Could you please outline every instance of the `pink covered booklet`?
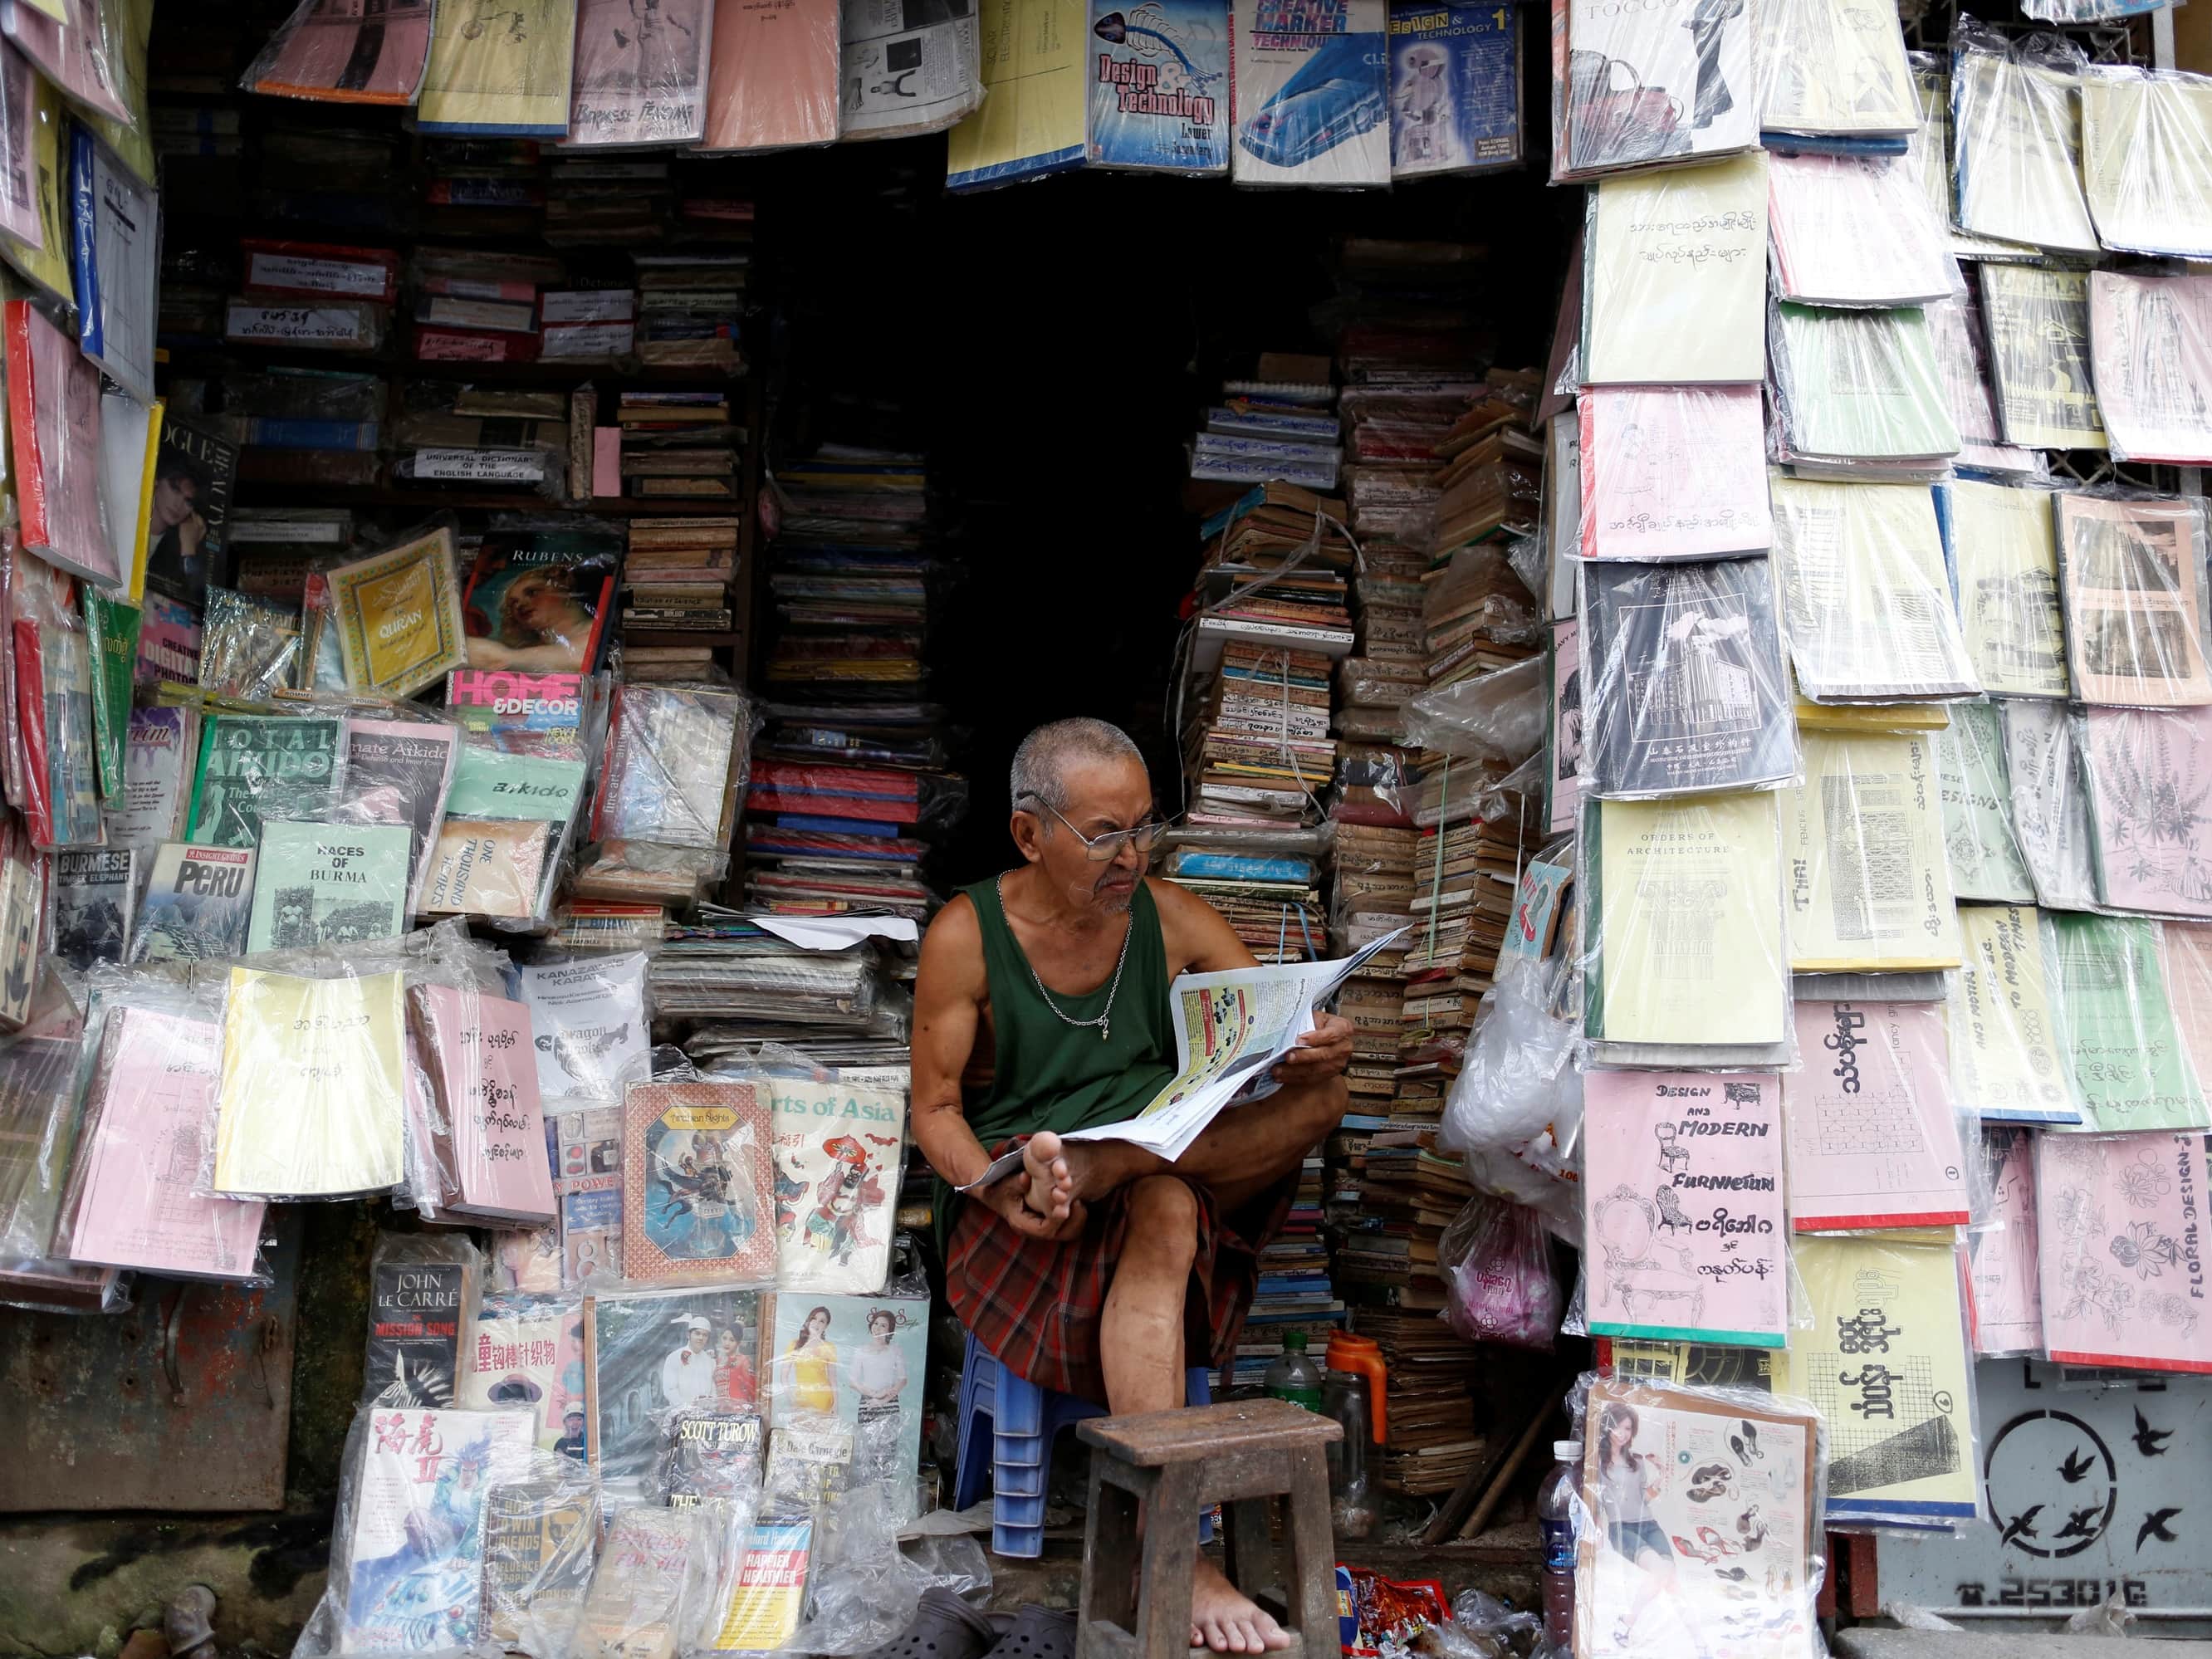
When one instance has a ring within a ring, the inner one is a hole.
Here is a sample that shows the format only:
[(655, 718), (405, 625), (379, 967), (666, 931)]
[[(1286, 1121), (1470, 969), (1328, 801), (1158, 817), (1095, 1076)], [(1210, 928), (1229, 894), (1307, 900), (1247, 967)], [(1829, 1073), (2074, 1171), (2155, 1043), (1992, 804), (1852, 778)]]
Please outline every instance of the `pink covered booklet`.
[(1962, 1224), (1969, 1219), (1960, 1112), (1951, 1088), (1943, 1006), (1936, 1003), (1798, 1001), (1795, 1018), (1803, 1069), (1783, 1079), (1792, 1228), (1798, 1232), (1858, 1231)]
[(2035, 1136), (2025, 1127), (1991, 1125), (1983, 1128), (1982, 1152), (1992, 1193), (1990, 1212), (1984, 1223), (1969, 1234), (1974, 1351), (1978, 1357), (2041, 1353), (2043, 1340), (2034, 1186)]
[(1750, 385), (1682, 388), (1595, 387), (1584, 391), (1580, 404), (1581, 557), (1587, 559), (1663, 560), (1765, 550), (1773, 544), (1760, 388)]
[(2199, 1242), (2212, 1138), (2199, 1133), (2153, 1132), (2117, 1135), (2043, 1133), (2039, 1139), (2036, 1182), (2044, 1339), (2049, 1358), (2056, 1362), (2212, 1374), (2212, 1326)]
[(446, 1207), (464, 1214), (529, 1222), (551, 1220), (554, 1203), (529, 1009), (506, 998), (437, 985), (419, 985), (409, 990), (410, 1018), (441, 1121), (428, 1126)]
[(252, 1277), (264, 1210), (264, 1202), (193, 1196), (205, 1137), (212, 1122), (222, 1038), (221, 1024), (141, 1006), (122, 1006), (109, 1013), (88, 1097), (83, 1143), (75, 1167), (68, 1218), (61, 1229), (61, 1253), (76, 1261), (168, 1274), (237, 1279)]
[(1787, 1234), (1782, 1199), (1783, 1144), (1779, 1080), (1774, 1077), (1594, 1070), (1584, 1076), (1585, 1247), (1590, 1334), (1780, 1348), (1786, 1341)]

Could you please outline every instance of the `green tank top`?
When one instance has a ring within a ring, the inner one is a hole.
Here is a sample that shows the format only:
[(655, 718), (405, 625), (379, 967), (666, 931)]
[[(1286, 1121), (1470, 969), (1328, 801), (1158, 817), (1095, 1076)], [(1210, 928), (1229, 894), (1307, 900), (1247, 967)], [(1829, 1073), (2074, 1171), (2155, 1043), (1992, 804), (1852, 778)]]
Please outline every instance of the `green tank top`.
[[(1156, 906), (1147, 885), (1140, 882), (1133, 900), (1127, 951), (1106, 1038), (1094, 1027), (1070, 1025), (1046, 1003), (1025, 955), (1007, 923), (994, 880), (962, 889), (977, 911), (988, 981), (994, 1060), (991, 1085), (965, 1103), (967, 1122), (987, 1150), (1009, 1136), (1047, 1130), (1062, 1133), (1128, 1118), (1151, 1099), (1176, 1071), (1165, 950)], [(1086, 996), (1052, 995), (1052, 1001), (1075, 1020), (1093, 1019), (1107, 1008), (1109, 981)], [(951, 1188), (939, 1181), (937, 1209), (940, 1242), (949, 1227)]]

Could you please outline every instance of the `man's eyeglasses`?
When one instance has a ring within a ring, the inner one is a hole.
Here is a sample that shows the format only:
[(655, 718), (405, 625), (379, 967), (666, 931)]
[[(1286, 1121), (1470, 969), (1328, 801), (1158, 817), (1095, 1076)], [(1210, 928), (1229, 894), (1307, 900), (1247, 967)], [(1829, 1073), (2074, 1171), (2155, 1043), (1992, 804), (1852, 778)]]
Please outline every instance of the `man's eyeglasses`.
[(1172, 825), (1173, 820), (1150, 819), (1127, 829), (1106, 832), (1096, 836), (1086, 836), (1062, 813), (1034, 792), (1024, 792), (1021, 799), (1030, 800), (1058, 819), (1072, 836), (1084, 845), (1088, 860), (1104, 863), (1115, 859), (1125, 846), (1133, 847), (1140, 856), (1148, 856), (1160, 837)]

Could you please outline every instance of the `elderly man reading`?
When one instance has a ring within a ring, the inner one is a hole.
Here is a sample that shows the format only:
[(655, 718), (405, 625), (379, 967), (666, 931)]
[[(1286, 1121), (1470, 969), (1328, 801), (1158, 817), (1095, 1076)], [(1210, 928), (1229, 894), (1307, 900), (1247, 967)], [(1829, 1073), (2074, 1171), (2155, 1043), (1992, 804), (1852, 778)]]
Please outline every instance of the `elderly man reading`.
[[(1064, 1141), (1068, 1132), (1133, 1117), (1177, 1070), (1168, 988), (1175, 975), (1257, 965), (1221, 915), (1176, 884), (1146, 878), (1146, 859), (1160, 828), (1142, 757), (1126, 733), (1097, 720), (1066, 720), (1039, 727), (1021, 744), (1012, 764), (1012, 834), (1024, 865), (962, 891), (933, 921), (921, 948), (913, 1043), (913, 1133), (937, 1172), (953, 1186), (974, 1181), (999, 1152), (1023, 1147), (1018, 1173), (963, 1195), (939, 1188), (951, 1304), (971, 1334), (1021, 1376), (1129, 1414), (1182, 1406), (1186, 1365), (1229, 1359), (1255, 1285), (1258, 1251), (1283, 1223), (1305, 1158), (1344, 1115), (1350, 1023), (1326, 1015), (1277, 1067), (1278, 1092), (1225, 1110), (1175, 1163), (1121, 1141)], [(1194, 1592), (1192, 1644), (1240, 1653), (1288, 1645), (1279, 1627), (1201, 1559)]]

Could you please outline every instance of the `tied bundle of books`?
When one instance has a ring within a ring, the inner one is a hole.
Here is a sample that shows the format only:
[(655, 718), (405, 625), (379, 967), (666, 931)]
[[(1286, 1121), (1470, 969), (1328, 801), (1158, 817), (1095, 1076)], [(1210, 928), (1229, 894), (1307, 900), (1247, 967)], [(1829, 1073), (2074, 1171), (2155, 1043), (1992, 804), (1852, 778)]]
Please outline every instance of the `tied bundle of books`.
[(1537, 604), (1498, 546), (1463, 547), (1431, 577), (1424, 600), (1422, 631), (1428, 690), (1439, 690), (1510, 665), (1540, 653), (1546, 637)]
[[(1261, 355), (1255, 380), (1225, 385), (1221, 402), (1209, 408), (1190, 447), (1190, 477), (1194, 480), (1238, 486), (1278, 480), (1318, 490), (1335, 489), (1343, 455), (1334, 405), (1335, 395), (1327, 358), (1273, 353)], [(1222, 504), (1195, 491), (1201, 507)]]
[(367, 488), (377, 483), (386, 399), (386, 384), (376, 375), (341, 369), (276, 368), (232, 372), (221, 380), (222, 421), (204, 423), (221, 426), (238, 448), (237, 477), (243, 483)]
[(1363, 539), (1361, 560), (1351, 580), (1357, 640), (1353, 653), (1336, 665), (1336, 732), (1340, 739), (1372, 744), (1395, 744), (1400, 738), (1403, 703), (1427, 685), (1423, 617), (1426, 550), (1395, 541)]
[(843, 1060), (903, 1041), (907, 1032), (903, 1002), (876, 941), (848, 950), (815, 951), (783, 940), (747, 916), (708, 903), (691, 919), (670, 927), (666, 942), (653, 958), (647, 977), (657, 1015), (670, 1019), (713, 1018), (716, 1023), (695, 1033), (686, 1048), (702, 1062), (744, 1043), (773, 1041), (800, 1045), (817, 1061), (831, 1064), (833, 1045)]
[(744, 427), (734, 423), (728, 393), (713, 390), (631, 391), (622, 392), (617, 405), (619, 489), (602, 489), (595, 479), (594, 492), (635, 497), (720, 501), (733, 500), (738, 494), (738, 458), (748, 435)]
[(711, 369), (736, 374), (743, 368), (739, 335), (750, 262), (750, 250), (726, 244), (712, 252), (668, 252), (635, 255), (640, 306), (636, 326), (637, 355), (646, 364)]
[(222, 333), (226, 342), (235, 344), (362, 354), (380, 350), (389, 333), (391, 310), (398, 295), (399, 257), (392, 250), (358, 246), (249, 239), (240, 247), (240, 292), (226, 301)]
[(1435, 450), (1441, 465), (1431, 480), (1437, 495), (1430, 554), (1432, 568), (1443, 567), (1459, 549), (1534, 530), (1540, 516), (1545, 444), (1532, 422), (1540, 376), (1534, 371), (1492, 369)]
[(921, 872), (928, 848), (922, 836), (947, 826), (964, 800), (964, 781), (944, 771), (943, 710), (925, 700), (923, 646), (928, 616), (928, 477), (918, 455), (837, 444), (775, 470), (782, 530), (769, 551), (776, 633), (768, 659), (769, 719), (761, 734), (747, 817), (747, 897), (752, 908), (790, 914), (886, 914), (927, 917), (940, 901)]
[(567, 399), (558, 392), (501, 386), (479, 386), (440, 380), (409, 380), (403, 386), (404, 410), (394, 426), (392, 476), (412, 483), (471, 489), (534, 491), (555, 499), (565, 482), (570, 434)]
[(631, 359), (635, 351), (637, 297), (634, 289), (626, 284), (551, 288), (539, 295), (540, 356), (544, 362), (609, 363)]
[(410, 268), (415, 293), (413, 356), (425, 362), (528, 362), (537, 360), (540, 349), (538, 313), (540, 290), (564, 280), (561, 261), (544, 254), (450, 247), (423, 247), (414, 253)]
[[(1477, 1399), (1494, 1359), (1426, 1310), (1407, 1311), (1384, 1306), (1362, 1305), (1354, 1316), (1358, 1334), (1374, 1339), (1382, 1351), (1386, 1373), (1386, 1426), (1379, 1462), (1379, 1480), (1387, 1489), (1412, 1497), (1430, 1497), (1451, 1491), (1478, 1468), (1487, 1447), (1477, 1422)], [(1408, 1242), (1419, 1243), (1428, 1236), (1425, 1227)]]

